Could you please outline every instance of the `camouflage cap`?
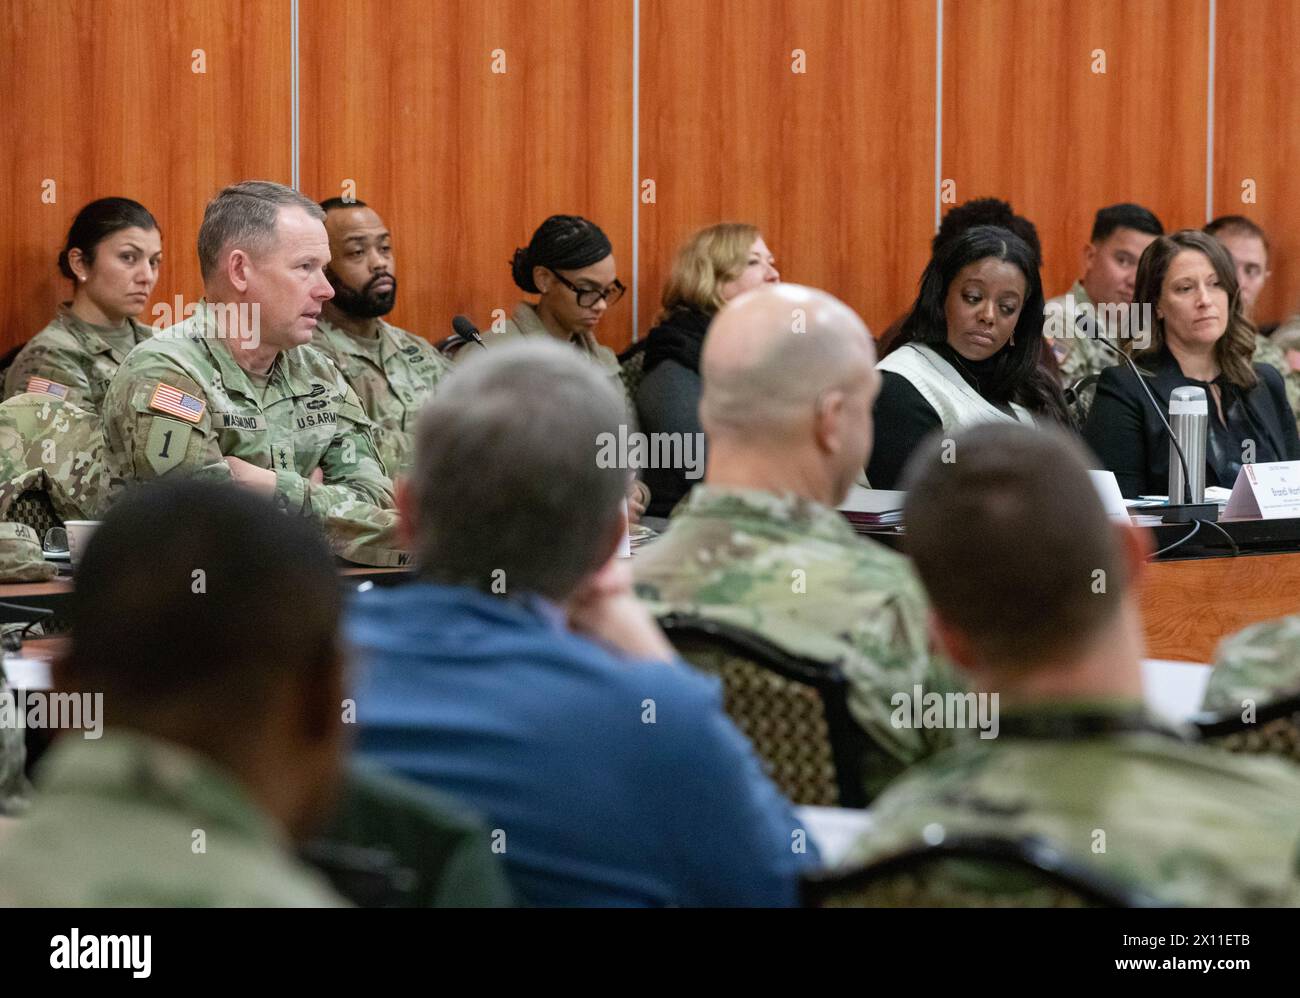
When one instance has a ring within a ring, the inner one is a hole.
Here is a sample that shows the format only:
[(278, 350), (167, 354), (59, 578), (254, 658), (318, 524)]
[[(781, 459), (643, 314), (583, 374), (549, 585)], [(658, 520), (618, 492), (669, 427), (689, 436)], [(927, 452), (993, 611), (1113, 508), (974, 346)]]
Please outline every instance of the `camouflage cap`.
[(0, 582), (33, 582), (48, 581), (57, 573), (56, 566), (45, 560), (40, 540), (35, 530), (26, 524), (10, 522), (0, 522)]

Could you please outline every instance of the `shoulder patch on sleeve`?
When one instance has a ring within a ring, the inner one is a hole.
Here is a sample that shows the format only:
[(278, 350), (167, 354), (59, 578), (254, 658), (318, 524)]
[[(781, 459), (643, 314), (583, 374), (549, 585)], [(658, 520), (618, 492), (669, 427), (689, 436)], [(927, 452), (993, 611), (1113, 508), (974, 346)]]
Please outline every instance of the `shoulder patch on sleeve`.
[(206, 403), (201, 399), (164, 382), (159, 382), (151, 395), (149, 405), (150, 409), (196, 424), (200, 421), (205, 411)]
[(62, 399), (67, 397), (69, 390), (67, 386), (42, 377), (30, 376), (24, 391), (47, 394)]
[(190, 424), (165, 417), (153, 417), (145, 447), (145, 455), (154, 472), (160, 476), (180, 465), (185, 459), (191, 434), (196, 432)]

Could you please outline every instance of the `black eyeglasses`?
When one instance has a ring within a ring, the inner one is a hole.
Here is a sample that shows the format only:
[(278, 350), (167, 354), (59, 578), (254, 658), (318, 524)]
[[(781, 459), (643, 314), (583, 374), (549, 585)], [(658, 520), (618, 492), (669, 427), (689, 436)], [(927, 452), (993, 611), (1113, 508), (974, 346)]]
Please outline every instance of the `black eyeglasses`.
[(617, 279), (605, 289), (595, 289), (581, 288), (571, 282), (550, 267), (546, 268), (567, 288), (575, 292), (577, 305), (581, 308), (592, 308), (599, 300), (604, 299), (610, 307), (623, 297), (625, 289), (621, 282)]

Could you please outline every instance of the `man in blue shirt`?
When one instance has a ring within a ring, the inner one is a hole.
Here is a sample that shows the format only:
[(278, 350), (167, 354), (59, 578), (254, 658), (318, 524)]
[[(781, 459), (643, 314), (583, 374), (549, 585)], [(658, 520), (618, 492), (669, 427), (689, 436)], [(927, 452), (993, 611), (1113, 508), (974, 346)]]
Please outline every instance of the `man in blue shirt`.
[(360, 660), (356, 701), (360, 752), (406, 776), (452, 793), (488, 817), (492, 841), (521, 897), (536, 905), (783, 905), (795, 903), (798, 872), (817, 860), (816, 849), (723, 710), (719, 685), (681, 662), (633, 592), (627, 564), (614, 557), (625, 528), (621, 505), (630, 473), (601, 446), (617, 436), (623, 405), (599, 373), (558, 343), (527, 341), (474, 358), (454, 372), (420, 416), (411, 480), (400, 489), (399, 508), (421, 579), (412, 584), (360, 593), (351, 608), (347, 632)]

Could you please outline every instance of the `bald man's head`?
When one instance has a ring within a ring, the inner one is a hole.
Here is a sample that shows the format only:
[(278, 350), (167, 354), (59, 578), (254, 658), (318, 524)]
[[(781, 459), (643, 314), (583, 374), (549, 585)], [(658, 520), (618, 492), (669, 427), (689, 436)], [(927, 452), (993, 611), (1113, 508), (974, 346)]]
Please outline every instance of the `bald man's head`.
[(847, 305), (825, 292), (792, 284), (767, 286), (738, 296), (717, 313), (706, 338), (700, 367), (703, 385), (700, 412), (711, 453), (720, 448), (800, 453), (831, 464), (837, 485), (842, 480), (845, 491), (869, 454), (871, 442), (871, 407), (878, 389), (874, 345), (865, 323)]

